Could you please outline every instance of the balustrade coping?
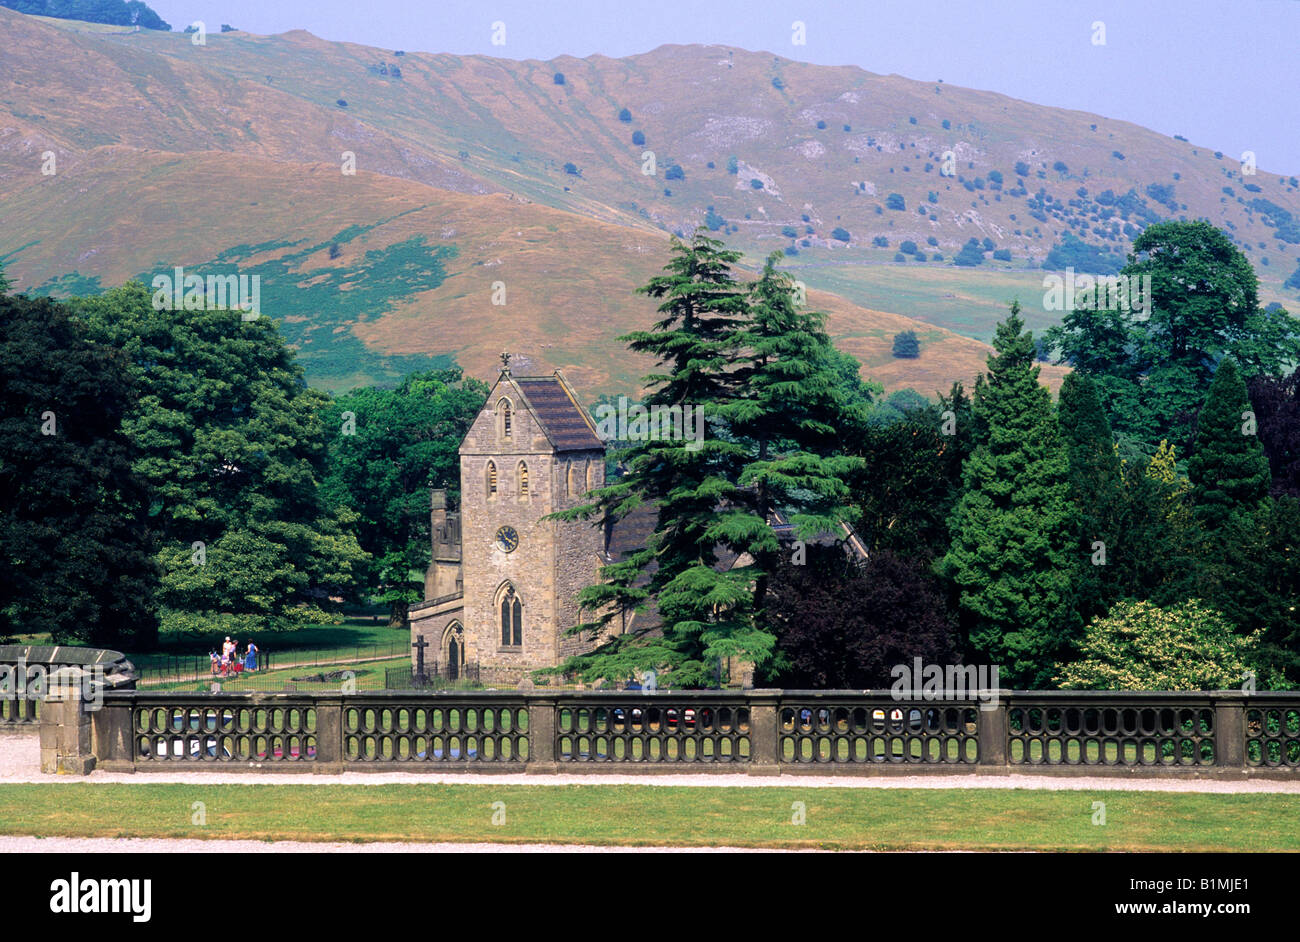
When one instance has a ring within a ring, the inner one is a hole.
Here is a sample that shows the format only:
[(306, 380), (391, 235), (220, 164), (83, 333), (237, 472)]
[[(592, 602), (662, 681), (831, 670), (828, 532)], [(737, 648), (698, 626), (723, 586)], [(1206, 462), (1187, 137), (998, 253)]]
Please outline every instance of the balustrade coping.
[(985, 706), (995, 702), (1000, 707), (1013, 703), (1017, 706), (1084, 703), (1099, 706), (1125, 706), (1135, 702), (1189, 706), (1208, 706), (1220, 701), (1278, 703), (1300, 701), (1300, 691), (1263, 691), (1248, 693), (1238, 690), (1202, 691), (1061, 691), (1002, 690), (994, 702), (974, 695), (956, 699), (916, 697), (895, 698), (889, 690), (792, 690), (755, 688), (744, 690), (676, 690), (634, 691), (514, 690), (448, 691), (432, 690), (367, 690), (354, 692), (268, 691), (173, 692), (144, 690), (108, 690), (103, 693), (104, 703), (194, 703), (276, 701), (299, 702), (322, 700), (367, 701), (459, 701), (472, 702), (511, 701), (521, 702), (552, 701), (579, 702), (667, 700), (686, 702), (723, 701), (741, 703), (758, 700), (787, 702), (886, 701), (917, 706)]

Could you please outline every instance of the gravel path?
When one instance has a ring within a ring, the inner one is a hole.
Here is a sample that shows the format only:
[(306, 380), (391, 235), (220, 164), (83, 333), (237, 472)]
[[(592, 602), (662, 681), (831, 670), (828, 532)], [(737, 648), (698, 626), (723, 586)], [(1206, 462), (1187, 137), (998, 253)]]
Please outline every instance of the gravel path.
[(1251, 780), (1112, 778), (1031, 774), (979, 775), (785, 776), (757, 777), (744, 774), (582, 775), (565, 774), (549, 775), (389, 772), (347, 772), (339, 774), (283, 773), (256, 773), (177, 771), (137, 773), (94, 772), (87, 777), (43, 774), (39, 771), (39, 742), (35, 735), (0, 735), (0, 784), (159, 784), (164, 783), (262, 785), (408, 785), (449, 784), (555, 786), (578, 785), (619, 785), (740, 787), (973, 789), (990, 788), (1057, 790), (1234, 793), (1300, 793), (1300, 776), (1291, 781)]

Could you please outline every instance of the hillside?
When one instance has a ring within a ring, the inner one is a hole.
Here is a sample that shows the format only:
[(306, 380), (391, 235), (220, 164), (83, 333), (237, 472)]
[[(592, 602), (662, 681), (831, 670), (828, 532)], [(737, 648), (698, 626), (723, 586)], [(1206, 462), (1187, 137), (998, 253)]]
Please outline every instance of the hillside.
[[(1230, 157), (1129, 124), (978, 91), (720, 47), (666, 46), (636, 57), (523, 61), (390, 50), (327, 42), (300, 31), (269, 37), (211, 33), (201, 48), (182, 35), (26, 17), (0, 8), (7, 66), (0, 80), (0, 254), (19, 286), (67, 291), (116, 281), (167, 264), (259, 266), (291, 334), (316, 378), (335, 388), (449, 354), (479, 373), (504, 345), (588, 377), (605, 392), (640, 373), (612, 337), (644, 321), (649, 307), (630, 293), (665, 259), (667, 234), (707, 222), (757, 264), (773, 248), (796, 248), (787, 266), (814, 289), (812, 302), (832, 313), (832, 330), (877, 379), (930, 392), (980, 369), (987, 349), (952, 333), (985, 340), (1013, 296), (1021, 297), (1031, 328), (1051, 323), (1057, 315), (1041, 310), (1041, 265), (1068, 233), (1118, 259), (1139, 229), (1157, 219), (1206, 217), (1232, 234), (1261, 274), (1263, 299), (1295, 302), (1281, 287), (1300, 254), (1300, 186), (1263, 169), (1247, 179)], [(918, 361), (893, 361), (887, 346), (906, 315), (919, 319), (924, 352)], [(952, 259), (971, 237), (1011, 253), (1007, 262), (982, 251), (978, 268), (953, 267)], [(486, 304), (497, 275), (509, 288), (505, 309)], [(911, 240), (927, 260), (895, 262), (901, 243)], [(57, 153), (58, 175), (39, 176), (43, 152)], [(344, 150), (355, 154), (357, 175), (339, 173)], [(940, 175), (946, 151), (954, 155), (953, 177)], [(486, 315), (501, 319), (501, 331), (483, 331)]]

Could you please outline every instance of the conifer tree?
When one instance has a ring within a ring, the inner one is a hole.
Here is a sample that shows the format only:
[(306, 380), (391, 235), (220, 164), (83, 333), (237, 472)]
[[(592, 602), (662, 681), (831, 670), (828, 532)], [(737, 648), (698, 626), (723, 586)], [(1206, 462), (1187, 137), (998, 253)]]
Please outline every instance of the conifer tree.
[(732, 437), (747, 446), (748, 459), (737, 481), (748, 499), (720, 515), (717, 528), (720, 541), (755, 558), (758, 577), (755, 605), (761, 610), (767, 578), (776, 566), (777, 541), (767, 523), (770, 510), (786, 512), (798, 538), (806, 540), (820, 532), (834, 532), (840, 524), (849, 493), (847, 477), (865, 464), (861, 458), (840, 453), (844, 434), (865, 424), (865, 414), (848, 403), (839, 379), (833, 346), (824, 329), (825, 314), (797, 308), (793, 280), (774, 268), (783, 253), (770, 254), (759, 279), (749, 286), (747, 323), (740, 336), (746, 362), (737, 375), (740, 397), (723, 405), (720, 414)]
[[(769, 258), (759, 279), (746, 287), (735, 281), (729, 268), (740, 257), (700, 229), (689, 243), (675, 242), (667, 270), (639, 291), (663, 300), (654, 329), (623, 337), (634, 351), (654, 354), (665, 371), (647, 378), (646, 406), (687, 406), (705, 410), (708, 431), (703, 441), (636, 440), (618, 457), (626, 469), (622, 477), (595, 493), (591, 504), (555, 515), (559, 518), (597, 517), (616, 521), (646, 502), (656, 508), (657, 525), (645, 548), (602, 569), (602, 583), (580, 593), (582, 605), (601, 614), (578, 631), (604, 628), (622, 613), (656, 600), (662, 631), (634, 631), (607, 639), (591, 654), (570, 659), (562, 669), (593, 677), (625, 678), (646, 667), (671, 668), (673, 684), (698, 684), (712, 679), (719, 658), (738, 658), (760, 665), (770, 660), (777, 637), (762, 613), (768, 580), (784, 555), (769, 522), (769, 511), (786, 513), (800, 538), (837, 528), (848, 498), (847, 475), (863, 463), (859, 457), (841, 454), (844, 435), (866, 422), (842, 377), (843, 361), (824, 332), (824, 315), (796, 307), (792, 279), (774, 268), (780, 252)], [(720, 565), (743, 558), (748, 565)]]
[(964, 491), (951, 520), (952, 542), (938, 569), (955, 583), (960, 622), (971, 645), (1001, 667), (1004, 681), (1029, 686), (1048, 682), (1056, 659), (1069, 650), (1072, 632), (1071, 552), (1076, 523), (1069, 493), (1069, 463), (1048, 391), (1039, 384), (1032, 335), (1026, 331), (1015, 302), (1007, 319), (998, 326), (986, 381), (977, 384), (972, 413), (984, 435), (963, 468)]
[(562, 519), (589, 518), (616, 522), (646, 504), (654, 508), (657, 522), (646, 546), (601, 569), (601, 581), (578, 594), (584, 610), (596, 612), (592, 621), (574, 627), (581, 632), (599, 631), (621, 622), (623, 614), (644, 609), (649, 599), (656, 601), (663, 631), (634, 630), (607, 638), (592, 653), (568, 659), (562, 669), (592, 678), (626, 679), (647, 668), (671, 668), (674, 684), (700, 684), (713, 676), (715, 658), (739, 653), (759, 663), (769, 658), (774, 639), (753, 627), (753, 574), (741, 569), (719, 572), (716, 550), (719, 540), (717, 508), (746, 505), (737, 483), (746, 457), (745, 445), (722, 433), (721, 415), (739, 395), (740, 338), (746, 312), (745, 288), (735, 280), (731, 268), (740, 257), (700, 228), (688, 243), (673, 239), (672, 256), (665, 269), (637, 291), (661, 301), (653, 329), (620, 337), (634, 351), (654, 355), (662, 371), (646, 377), (645, 406), (703, 409), (707, 428), (703, 442), (683, 441), (651, 436), (614, 455), (624, 469), (622, 476), (592, 494), (592, 503), (554, 515)]
[(1230, 359), (1224, 359), (1216, 373), (1198, 420), (1194, 453), (1188, 461), (1188, 474), (1193, 486), (1193, 503), (1198, 517), (1211, 532), (1222, 527), (1233, 513), (1240, 511), (1254, 512), (1267, 495), (1271, 479), (1267, 458), (1259, 439), (1245, 384), (1235, 363)]
[(1111, 430), (1100, 402), (1094, 381), (1084, 373), (1072, 372), (1066, 376), (1061, 386), (1057, 415), (1069, 459), (1070, 493), (1075, 505), (1078, 541), (1075, 551), (1077, 578), (1076, 605), (1082, 619), (1087, 622), (1095, 615), (1103, 613), (1114, 598), (1115, 582), (1108, 578), (1106, 567), (1111, 555), (1122, 550), (1116, 544), (1116, 514), (1120, 507), (1122, 477)]

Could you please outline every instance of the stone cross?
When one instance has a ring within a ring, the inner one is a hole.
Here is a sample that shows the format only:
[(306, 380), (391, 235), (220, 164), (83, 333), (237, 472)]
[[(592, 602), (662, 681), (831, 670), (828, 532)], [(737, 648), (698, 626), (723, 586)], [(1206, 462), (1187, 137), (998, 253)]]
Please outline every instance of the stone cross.
[(418, 640), (411, 645), (416, 649), (417, 654), (416, 677), (416, 684), (423, 684), (425, 681), (425, 669), (424, 650), (429, 644), (423, 636), (418, 636)]

